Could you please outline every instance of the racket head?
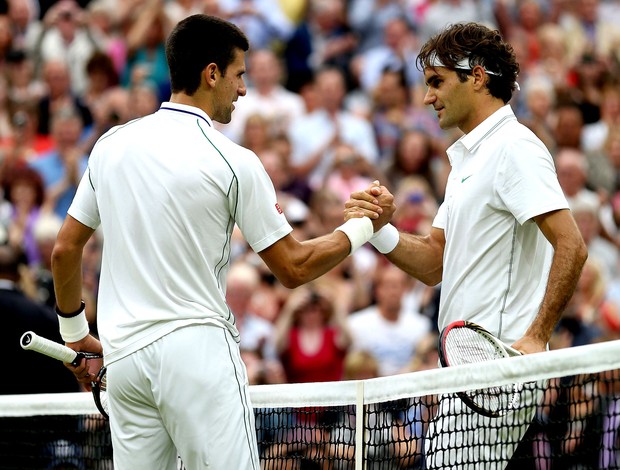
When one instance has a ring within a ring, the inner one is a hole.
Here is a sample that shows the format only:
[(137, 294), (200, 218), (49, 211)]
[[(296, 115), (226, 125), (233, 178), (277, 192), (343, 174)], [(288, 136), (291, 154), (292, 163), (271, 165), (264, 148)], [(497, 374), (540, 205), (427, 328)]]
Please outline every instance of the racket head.
[[(444, 367), (483, 362), (503, 358), (520, 355), (520, 352), (501, 342), (483, 327), (472, 322), (461, 320), (452, 323), (442, 330), (439, 340), (438, 350), (440, 363)], [(521, 391), (523, 387), (522, 384), (508, 384), (508, 385), (458, 392), (456, 393), (468, 407), (479, 414), (489, 417), (500, 417), (517, 408)]]
[(107, 390), (107, 370), (105, 366), (100, 369), (100, 370), (95, 379), (91, 383), (91, 391), (97, 408), (107, 421), (109, 418), (109, 412)]

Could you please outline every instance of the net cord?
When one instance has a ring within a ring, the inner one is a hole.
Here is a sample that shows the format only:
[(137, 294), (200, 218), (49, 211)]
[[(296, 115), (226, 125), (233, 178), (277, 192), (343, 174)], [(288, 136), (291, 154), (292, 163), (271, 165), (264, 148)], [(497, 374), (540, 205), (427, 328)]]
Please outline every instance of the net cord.
[[(620, 369), (620, 340), (606, 342), (496, 360), (491, 367), (482, 367), (478, 364), (470, 364), (441, 369), (435, 369), (367, 380), (363, 381), (363, 404), (372, 404), (405, 398), (456, 392), (476, 388), (482, 388), (581, 374), (596, 373), (608, 370)], [(253, 408), (274, 408), (320, 406), (345, 406), (358, 404), (359, 380), (322, 383), (259, 385), (249, 387)], [(34, 416), (41, 415), (71, 415), (98, 414), (91, 393), (70, 393), (0, 396), (0, 417)]]

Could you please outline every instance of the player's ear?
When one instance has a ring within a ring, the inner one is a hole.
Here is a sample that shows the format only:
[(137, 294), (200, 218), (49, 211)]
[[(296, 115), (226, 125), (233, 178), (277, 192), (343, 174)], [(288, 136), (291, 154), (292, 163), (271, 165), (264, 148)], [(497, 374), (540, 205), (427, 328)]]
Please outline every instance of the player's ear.
[(203, 71), (203, 75), (207, 83), (212, 84), (216, 81), (218, 72), (218, 68), (216, 64), (214, 63), (210, 63)]
[(472, 70), (471, 75), (473, 76), (475, 88), (479, 89), (485, 86), (488, 78), (483, 67), (477, 64)]

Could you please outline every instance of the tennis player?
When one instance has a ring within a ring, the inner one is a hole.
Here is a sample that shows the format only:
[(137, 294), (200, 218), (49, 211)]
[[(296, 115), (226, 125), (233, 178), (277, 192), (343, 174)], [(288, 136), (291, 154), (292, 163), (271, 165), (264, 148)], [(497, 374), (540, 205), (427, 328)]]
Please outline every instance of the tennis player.
[[(324, 274), (369, 239), (380, 224), (365, 217), (347, 221), (331, 234), (301, 243), (291, 236), (292, 229), (277, 202), (273, 185), (256, 155), (227, 139), (213, 127), (213, 121), (229, 123), (236, 99), (246, 94), (244, 57), (249, 45), (246, 36), (233, 24), (207, 15), (193, 15), (179, 22), (165, 44), (172, 89), (171, 99), (151, 115), (114, 128), (99, 139), (90, 155), (89, 164), (56, 242), (52, 262), (61, 335), (69, 347), (80, 350), (105, 353), (115, 469), (176, 469), (178, 451), (187, 469), (260, 469), (253, 413), (248, 394), (248, 379), (239, 351), (235, 319), (225, 302), (225, 281), (231, 253), (231, 234), (236, 223), (247, 241), (284, 285), (292, 288)], [(104, 239), (97, 322), (101, 343), (90, 334), (81, 297), (81, 254), (85, 243), (100, 225)], [(92, 377), (85, 363), (72, 369), (81, 382), (88, 383)], [(393, 213), (394, 207), (388, 203), (384, 210)]]
[[(544, 351), (556, 324), (573, 293), (587, 255), (586, 246), (573, 219), (557, 179), (553, 159), (544, 145), (531, 131), (518, 122), (508, 103), (517, 87), (519, 67), (513, 50), (497, 32), (478, 23), (451, 25), (423, 45), (417, 61), (424, 73), (427, 90), (424, 103), (433, 107), (443, 129), (459, 128), (464, 135), (447, 150), (451, 168), (444, 198), (427, 236), (399, 233), (393, 225), (385, 225), (370, 242), (393, 263), (414, 277), (430, 285), (441, 283), (438, 325), (441, 330), (454, 320), (467, 320), (478, 323), (504, 342), (525, 353)], [(444, 401), (431, 427), (427, 458), (428, 468), (504, 468), (531, 419), (533, 407), (525, 417), (509, 416), (510, 424), (473, 416), (453, 398)], [(382, 191), (372, 187), (354, 194), (347, 203), (345, 218), (369, 214), (377, 207), (369, 201)], [(512, 429), (517, 435), (501, 435)]]

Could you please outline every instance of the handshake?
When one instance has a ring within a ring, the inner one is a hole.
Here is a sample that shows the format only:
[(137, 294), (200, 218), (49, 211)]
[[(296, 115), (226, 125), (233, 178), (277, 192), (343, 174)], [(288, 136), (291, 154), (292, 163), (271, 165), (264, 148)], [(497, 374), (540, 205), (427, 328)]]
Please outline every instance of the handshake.
[(349, 200), (345, 203), (344, 218), (347, 221), (356, 218), (368, 217), (372, 222), (374, 233), (369, 241), (378, 251), (384, 254), (392, 252), (399, 242), (399, 234), (397, 229), (389, 223), (396, 209), (394, 202), (394, 196), (388, 191), (386, 187), (381, 185), (379, 181), (374, 181), (369, 187), (363, 190), (352, 193)]

